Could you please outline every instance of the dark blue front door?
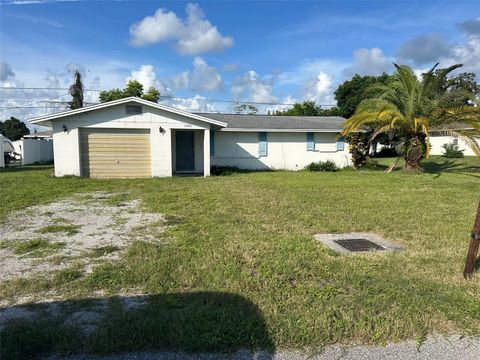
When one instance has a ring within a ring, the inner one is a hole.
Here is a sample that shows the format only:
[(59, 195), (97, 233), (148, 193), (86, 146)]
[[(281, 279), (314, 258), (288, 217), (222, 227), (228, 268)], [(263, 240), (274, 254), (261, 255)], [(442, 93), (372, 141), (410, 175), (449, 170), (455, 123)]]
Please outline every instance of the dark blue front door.
[(176, 171), (195, 171), (194, 150), (194, 131), (176, 131)]

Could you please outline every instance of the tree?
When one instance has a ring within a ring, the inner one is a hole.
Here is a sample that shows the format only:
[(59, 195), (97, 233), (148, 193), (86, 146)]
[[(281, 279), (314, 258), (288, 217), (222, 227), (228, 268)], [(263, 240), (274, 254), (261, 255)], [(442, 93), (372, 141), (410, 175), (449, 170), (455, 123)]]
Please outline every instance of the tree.
[(21, 139), (25, 135), (30, 134), (30, 130), (27, 127), (25, 123), (14, 117), (10, 117), (10, 118), (3, 122), (0, 121), (0, 133), (11, 140), (11, 141), (15, 141)]
[(158, 102), (160, 97), (160, 92), (156, 89), (151, 86), (145, 94), (143, 91), (143, 85), (136, 80), (130, 80), (124, 89), (115, 88), (110, 90), (105, 91), (101, 91), (99, 95), (100, 102), (106, 102), (120, 99), (128, 97), (138, 97), (150, 101), (154, 102)]
[(317, 106), (315, 102), (310, 100), (308, 100), (301, 103), (295, 103), (292, 108), (287, 109), (282, 111), (278, 110), (273, 113), (273, 115), (284, 116), (340, 116), (339, 111), (337, 107), (333, 107), (329, 109), (323, 109), (319, 106)]
[(339, 115), (348, 118), (353, 115), (357, 107), (361, 102), (364, 99), (368, 96), (367, 91), (373, 84), (380, 84), (387, 85), (393, 81), (392, 76), (384, 73), (383, 75), (377, 77), (373, 76), (362, 76), (355, 74), (352, 79), (340, 84), (334, 93), (337, 104)]
[[(441, 86), (449, 73), (463, 65), (455, 65), (435, 73), (436, 65), (424, 76), (422, 80), (418, 79), (412, 69), (407, 66), (394, 64), (396, 69), (394, 80), (387, 85), (377, 84), (368, 90), (372, 97), (362, 101), (351, 118), (347, 120), (342, 134), (347, 135), (369, 126), (374, 130), (371, 140), (380, 134), (394, 132), (401, 139), (405, 161), (404, 170), (408, 172), (420, 170), (420, 163), (424, 156), (429, 157), (429, 144), (428, 139), (431, 128), (441, 128), (451, 134), (462, 138), (470, 145), (476, 154), (480, 156), (480, 107), (465, 105), (451, 107), (449, 102), (455, 90), (448, 92)], [(471, 130), (466, 130), (460, 123), (468, 126)], [(474, 95), (470, 93), (470, 98), (474, 100)]]
[[(476, 98), (480, 97), (480, 85), (476, 81), (476, 73), (471, 73), (465, 72), (454, 76), (438, 79), (440, 83), (439, 85), (443, 91), (450, 94), (449, 102), (451, 107), (456, 106), (466, 105), (471, 98), (472, 93)], [(443, 69), (438, 69), (434, 71), (434, 76), (438, 77), (438, 76)], [(421, 78), (424, 78), (428, 73), (424, 73)]]
[(235, 106), (234, 110), (236, 114), (250, 114), (248, 115), (257, 114), (258, 112), (258, 108), (253, 105), (242, 103), (244, 104), (237, 103)]
[(84, 106), (83, 99), (84, 101), (83, 90), (83, 85), (80, 72), (77, 70), (74, 74), (74, 84), (70, 85), (69, 92), (72, 97), (72, 99), (69, 103), (69, 107), (71, 110), (81, 108)]

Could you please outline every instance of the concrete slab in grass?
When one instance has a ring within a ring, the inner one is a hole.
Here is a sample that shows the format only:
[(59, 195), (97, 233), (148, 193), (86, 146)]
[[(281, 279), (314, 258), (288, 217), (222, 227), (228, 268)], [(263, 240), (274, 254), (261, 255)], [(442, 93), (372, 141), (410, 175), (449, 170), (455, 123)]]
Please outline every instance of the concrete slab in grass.
[[(405, 249), (404, 247), (390, 242), (378, 235), (370, 233), (345, 233), (341, 234), (314, 234), (315, 239), (321, 242), (329, 248), (337, 252), (347, 254), (355, 254), (368, 253), (372, 251), (401, 251)], [(367, 247), (357, 246), (359, 241), (364, 243)], [(357, 250), (349, 250), (349, 248), (355, 248), (356, 246)]]

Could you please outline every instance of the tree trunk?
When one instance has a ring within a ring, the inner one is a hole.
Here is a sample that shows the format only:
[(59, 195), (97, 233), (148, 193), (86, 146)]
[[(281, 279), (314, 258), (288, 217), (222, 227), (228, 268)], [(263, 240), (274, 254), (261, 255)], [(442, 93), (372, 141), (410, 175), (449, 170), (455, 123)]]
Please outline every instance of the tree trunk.
[(479, 202), (476, 218), (472, 232), (471, 239), (468, 252), (463, 275), (465, 279), (470, 278), (475, 269), (478, 250), (480, 245), (480, 204)]
[(404, 171), (408, 173), (422, 171), (420, 163), (423, 157), (423, 144), (420, 137), (416, 135), (409, 140), (405, 149), (405, 162)]

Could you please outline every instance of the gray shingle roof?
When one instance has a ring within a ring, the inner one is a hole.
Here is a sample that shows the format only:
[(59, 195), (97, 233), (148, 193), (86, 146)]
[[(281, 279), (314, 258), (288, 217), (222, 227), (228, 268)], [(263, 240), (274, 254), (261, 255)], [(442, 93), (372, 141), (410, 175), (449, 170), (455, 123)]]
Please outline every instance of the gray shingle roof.
[(310, 130), (317, 131), (338, 132), (342, 130), (345, 119), (339, 116), (284, 116), (262, 115), (225, 114), (198, 113), (198, 115), (215, 120), (227, 123), (229, 125), (224, 130), (236, 129), (255, 130), (253, 129), (278, 130), (286, 130), (305, 131)]

